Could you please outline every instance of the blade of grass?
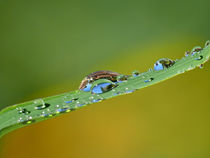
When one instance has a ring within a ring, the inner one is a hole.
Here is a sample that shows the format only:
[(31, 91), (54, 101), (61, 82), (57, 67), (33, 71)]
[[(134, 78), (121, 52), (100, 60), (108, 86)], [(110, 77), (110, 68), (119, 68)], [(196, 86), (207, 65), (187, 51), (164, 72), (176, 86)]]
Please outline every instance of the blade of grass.
[(210, 55), (210, 46), (208, 45), (199, 52), (192, 55), (191, 54), (181, 59), (176, 61), (174, 65), (166, 69), (158, 71), (150, 70), (147, 72), (142, 73), (137, 76), (132, 76), (128, 78), (125, 82), (119, 83), (119, 85), (111, 90), (105, 93), (99, 94), (93, 94), (79, 90), (77, 90), (54, 96), (43, 98), (37, 99), (30, 101), (14, 105), (6, 108), (0, 111), (0, 137), (11, 131), (31, 124), (35, 122), (38, 122), (49, 119), (53, 117), (58, 116), (64, 113), (70, 112), (75, 110), (86, 106), (86, 105), (102, 101), (103, 100), (117, 96), (130, 93), (142, 88), (153, 85), (180, 74), (193, 69), (205, 63), (209, 59)]

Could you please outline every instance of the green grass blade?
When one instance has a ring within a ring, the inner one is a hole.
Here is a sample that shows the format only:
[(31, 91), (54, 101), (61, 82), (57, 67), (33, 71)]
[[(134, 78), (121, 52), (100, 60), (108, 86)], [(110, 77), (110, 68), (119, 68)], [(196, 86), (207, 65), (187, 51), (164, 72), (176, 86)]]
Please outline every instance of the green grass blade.
[(117, 96), (133, 92), (136, 90), (158, 83), (175, 76), (198, 67), (203, 64), (209, 59), (210, 55), (210, 46), (206, 45), (200, 52), (193, 55), (186, 56), (181, 59), (176, 61), (174, 65), (166, 69), (158, 71), (150, 70), (146, 72), (140, 74), (136, 77), (132, 76), (129, 77), (128, 80), (118, 84), (118, 86), (107, 92), (102, 94), (92, 94), (89, 92), (85, 92), (78, 90), (73, 91), (58, 95), (40, 99), (33, 100), (8, 107), (0, 111), (0, 137), (13, 130), (29, 125), (33, 123), (38, 122), (52, 118), (60, 115), (64, 113), (70, 112), (90, 104), (102, 101), (103, 100)]

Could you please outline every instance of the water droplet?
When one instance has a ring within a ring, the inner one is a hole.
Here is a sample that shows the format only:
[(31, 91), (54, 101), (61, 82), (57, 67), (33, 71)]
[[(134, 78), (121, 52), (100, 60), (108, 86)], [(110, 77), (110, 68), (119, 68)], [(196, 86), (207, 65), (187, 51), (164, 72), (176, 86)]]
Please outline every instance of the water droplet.
[(205, 46), (205, 48), (209, 46), (210, 45), (210, 41), (208, 41), (210, 40), (206, 41)]
[(29, 112), (26, 108), (19, 107), (15, 109), (18, 111), (18, 114), (26, 114), (26, 115), (30, 114), (30, 110)]
[(136, 77), (139, 76), (140, 72), (139, 74), (139, 71), (136, 70), (132, 72), (132, 76)]
[(143, 81), (146, 83), (150, 82), (154, 80), (154, 78), (150, 78), (150, 79)]
[(60, 108), (56, 110), (56, 113), (60, 113), (69, 112), (71, 111), (69, 107), (65, 107), (67, 108)]
[(191, 54), (192, 56), (198, 53), (201, 53), (199, 52), (203, 49), (199, 46), (194, 47), (191, 51)]
[(78, 104), (75, 106), (80, 107), (81, 107), (87, 104)]
[(40, 117), (51, 117), (55, 115), (56, 114), (50, 113), (45, 113), (47, 114), (44, 113), (40, 115), (42, 116)]
[(185, 54), (186, 57), (190, 55), (192, 53), (190, 51), (186, 51)]
[(152, 67), (151, 69), (150, 67), (148, 71), (150, 72), (153, 71)]
[(101, 99), (95, 99), (90, 102), (94, 103), (99, 102), (103, 100)]
[(40, 110), (48, 108), (50, 105), (49, 103), (44, 103), (42, 104), (38, 105), (34, 108), (37, 110)]
[(26, 120), (20, 123), (24, 124), (30, 124), (35, 122), (35, 120)]
[(185, 72), (185, 70), (184, 70), (178, 70), (178, 72), (176, 73), (181, 74)]
[(127, 75), (122, 75), (122, 74), (118, 76), (117, 77), (117, 82), (119, 82), (126, 81), (128, 77)]
[(201, 55), (197, 58), (194, 59), (197, 60), (202, 60), (203, 58), (203, 56)]
[(34, 120), (33, 119), (31, 116), (29, 116), (25, 119), (24, 120), (21, 116), (18, 120), (18, 122), (23, 124), (27, 124), (34, 123), (36, 121)]
[(92, 84), (88, 83), (89, 84), (86, 84), (85, 88), (81, 89), (82, 91), (89, 92), (91, 88)]
[(201, 69), (204, 68), (204, 64), (202, 64), (198, 67)]
[(75, 98), (69, 101), (65, 101), (65, 103), (71, 103), (79, 99), (80, 98)]
[(115, 96), (121, 94), (121, 92), (117, 92), (117, 93), (112, 94), (115, 95)]
[(164, 59), (159, 59), (154, 65), (154, 70), (157, 71), (163, 70), (164, 68), (168, 68), (174, 65), (175, 63), (176, 62), (172, 60), (167, 58), (162, 58)]
[(97, 85), (93, 87), (91, 92), (94, 94), (99, 94), (107, 92), (111, 90), (118, 85), (110, 83), (100, 83), (98, 84)]
[(126, 94), (134, 92), (134, 90), (128, 90), (124, 92), (126, 93)]

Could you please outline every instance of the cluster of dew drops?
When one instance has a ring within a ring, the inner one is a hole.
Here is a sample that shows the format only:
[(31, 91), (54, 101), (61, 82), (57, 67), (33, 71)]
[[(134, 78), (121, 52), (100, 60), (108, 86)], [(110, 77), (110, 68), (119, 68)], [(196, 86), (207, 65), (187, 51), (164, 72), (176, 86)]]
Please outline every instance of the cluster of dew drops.
[[(122, 90), (118, 92), (114, 89), (121, 83), (126, 82), (129, 78), (133, 78), (141, 76), (143, 78), (145, 78), (144, 83), (146, 84), (151, 82), (155, 79), (151, 77), (147, 78), (146, 78), (142, 72), (140, 75), (139, 71), (134, 71), (133, 70), (132, 75), (121, 75), (117, 76), (117, 78), (115, 82), (104, 82), (104, 81), (93, 86), (93, 84), (87, 83), (88, 84), (85, 89), (80, 89), (81, 92), (88, 92), (92, 94), (94, 94), (89, 97), (90, 102), (80, 103), (79, 98), (75, 98), (74, 96), (67, 96), (63, 98), (64, 105), (60, 106), (61, 105), (55, 105), (54, 111), (50, 110), (51, 104), (47, 103), (42, 99), (37, 99), (33, 102), (34, 106), (33, 110), (27, 110), (26, 108), (22, 107), (17, 107), (16, 109), (19, 115), (21, 115), (18, 120), (18, 123), (27, 124), (29, 124), (35, 122), (35, 120), (31, 115), (31, 113), (35, 110), (36, 110), (40, 111), (38, 115), (35, 117), (51, 117), (57, 114), (69, 112), (86, 105), (92, 103), (100, 102), (101, 101), (105, 99), (99, 94), (101, 94), (105, 93), (109, 91), (112, 91), (114, 96), (119, 95), (131, 93), (135, 91), (136, 90), (130, 89), (126, 87), (124, 91), (122, 93)], [(154, 63), (154, 69), (149, 68), (149, 72), (154, 71), (160, 71), (168, 68), (173, 66), (176, 62), (177, 60), (175, 61), (167, 58), (163, 58)], [(196, 56), (194, 55), (199, 54), (202, 49), (201, 47), (195, 47), (190, 51), (186, 51), (185, 53), (185, 57)], [(195, 60), (202, 60), (204, 56), (200, 55), (195, 57)], [(210, 45), (210, 41), (206, 41), (205, 48), (209, 46)], [(201, 64), (199, 68), (203, 68), (203, 64)], [(189, 70), (194, 68), (195, 67), (191, 67), (187, 69)], [(70, 106), (73, 102), (74, 106), (74, 107)], [(179, 73), (183, 73), (184, 71), (182, 72), (177, 72)]]

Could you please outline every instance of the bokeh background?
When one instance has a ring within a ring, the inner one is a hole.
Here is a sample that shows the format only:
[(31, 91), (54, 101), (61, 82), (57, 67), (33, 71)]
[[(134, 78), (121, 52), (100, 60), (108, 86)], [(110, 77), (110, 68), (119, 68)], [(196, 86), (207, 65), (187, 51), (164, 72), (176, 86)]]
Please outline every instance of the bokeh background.
[[(104, 0), (100, 1), (94, 0), (62, 0), (58, 1), (52, 0), (39, 0), (33, 1), (23, 0), (0, 1), (0, 108), (28, 100), (57, 94), (77, 89), (80, 82), (85, 75), (98, 70), (110, 70), (129, 75), (134, 70), (147, 71), (157, 59), (165, 57), (174, 59), (181, 58), (186, 50), (191, 50), (193, 46), (203, 45), (206, 40), (210, 39), (210, 22), (209, 18), (210, 12), (210, 0), (178, 0), (174, 1), (160, 0), (135, 0), (128, 1), (120, 0)], [(210, 100), (210, 63), (206, 63), (204, 69), (198, 69), (181, 75), (156, 85), (149, 87), (128, 95), (117, 97), (81, 109), (47, 121), (41, 122), (12, 132), (0, 139), (0, 158), (99, 158), (210, 158)]]

